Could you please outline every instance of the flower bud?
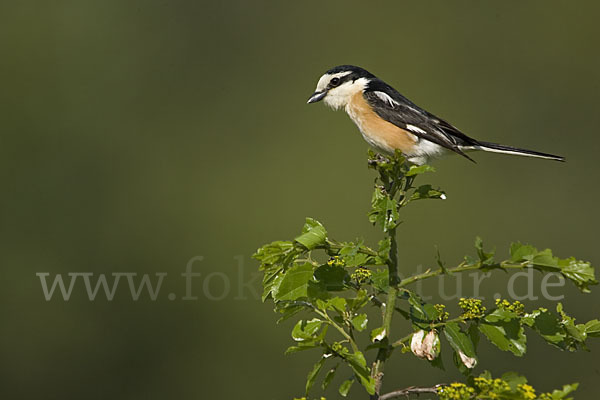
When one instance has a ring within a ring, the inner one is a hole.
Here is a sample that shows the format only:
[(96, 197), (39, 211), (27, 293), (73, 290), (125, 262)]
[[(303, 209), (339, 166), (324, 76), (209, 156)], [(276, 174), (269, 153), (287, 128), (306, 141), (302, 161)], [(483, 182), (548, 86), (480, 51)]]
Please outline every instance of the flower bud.
[(438, 357), (440, 353), (440, 342), (438, 334), (435, 330), (430, 331), (425, 335), (425, 331), (421, 330), (414, 333), (412, 337), (411, 344), (411, 350), (417, 357), (431, 361)]
[(459, 356), (461, 360), (461, 361), (467, 368), (471, 369), (475, 367), (477, 363), (477, 362), (476, 358), (467, 356), (466, 354), (461, 351), (459, 351)]

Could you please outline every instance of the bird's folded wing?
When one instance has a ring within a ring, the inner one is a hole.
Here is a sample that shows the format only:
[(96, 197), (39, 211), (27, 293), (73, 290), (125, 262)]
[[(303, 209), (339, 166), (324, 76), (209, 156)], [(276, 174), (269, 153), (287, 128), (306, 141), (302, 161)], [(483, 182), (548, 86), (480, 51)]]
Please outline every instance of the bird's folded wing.
[(364, 92), (365, 99), (379, 117), (395, 125), (412, 133), (418, 137), (432, 142), (465, 156), (459, 146), (476, 144), (475, 140), (468, 137), (450, 124), (420, 108), (390, 87), (386, 85), (385, 91), (371, 90)]

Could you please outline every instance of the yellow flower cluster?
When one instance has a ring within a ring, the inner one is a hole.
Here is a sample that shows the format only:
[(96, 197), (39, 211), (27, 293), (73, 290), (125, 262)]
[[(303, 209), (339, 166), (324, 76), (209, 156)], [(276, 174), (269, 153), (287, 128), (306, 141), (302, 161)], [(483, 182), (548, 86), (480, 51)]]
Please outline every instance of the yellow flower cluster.
[(327, 262), (327, 265), (332, 266), (345, 266), (345, 261), (344, 259), (339, 257), (340, 256), (333, 256), (335, 257), (331, 257)]
[(516, 313), (518, 315), (523, 315), (525, 311), (524, 306), (520, 301), (516, 301), (512, 304), (508, 301), (504, 299), (496, 299), (496, 304), (497, 308), (505, 310)]
[[(300, 398), (295, 398), (292, 400), (307, 400), (306, 397), (302, 397)], [(324, 397), (320, 397), (320, 400), (326, 400), (326, 398)]]
[(468, 400), (474, 395), (475, 391), (473, 388), (461, 383), (454, 382), (448, 386), (443, 386), (438, 388), (438, 395), (441, 400)]
[(462, 309), (463, 313), (462, 317), (466, 319), (476, 319), (481, 318), (485, 314), (486, 308), (482, 305), (482, 301), (478, 299), (472, 298), (461, 298), (459, 301), (459, 305)]
[(479, 389), (480, 393), (487, 395), (490, 399), (494, 399), (499, 398), (498, 394), (503, 392), (510, 391), (510, 387), (509, 384), (501, 379), (489, 379), (481, 377), (474, 378), (474, 385)]
[(331, 345), (331, 349), (335, 352), (338, 353), (342, 352), (344, 348), (342, 344), (339, 342), (335, 342)]
[(436, 311), (437, 311), (439, 315), (438, 320), (442, 322), (446, 321), (449, 317), (449, 313), (445, 311), (446, 306), (443, 304), (435, 304), (434, 307)]
[(524, 397), (522, 398), (528, 400), (532, 400), (536, 399), (535, 389), (531, 386), (527, 384), (519, 384), (517, 387), (517, 391)]
[(351, 274), (351, 278), (356, 281), (359, 285), (369, 281), (372, 275), (372, 273), (368, 268), (364, 267), (359, 267)]
[(437, 389), (438, 397), (442, 400), (453, 400), (482, 399), (492, 399), (503, 400), (507, 399), (532, 400), (553, 400), (552, 394), (544, 393), (538, 397), (534, 388), (527, 384), (518, 384), (515, 388), (511, 388), (510, 384), (502, 379), (494, 379), (481, 376), (474, 378), (472, 387), (461, 383), (453, 383), (448, 386), (443, 386)]

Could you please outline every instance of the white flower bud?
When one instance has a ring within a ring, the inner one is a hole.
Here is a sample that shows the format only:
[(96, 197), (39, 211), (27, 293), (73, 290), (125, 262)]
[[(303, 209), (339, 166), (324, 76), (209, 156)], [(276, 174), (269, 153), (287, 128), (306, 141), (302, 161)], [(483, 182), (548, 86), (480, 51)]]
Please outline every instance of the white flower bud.
[(428, 332), (426, 336), (424, 331), (421, 330), (414, 333), (412, 337), (411, 344), (411, 350), (417, 357), (431, 361), (438, 357), (440, 353), (440, 341), (437, 332), (434, 330)]
[(422, 350), (422, 343), (424, 335), (425, 334), (423, 330), (419, 330), (413, 334), (411, 341), (411, 350), (415, 356), (419, 357), (420, 358), (424, 358), (424, 354)]
[(459, 351), (459, 356), (462, 362), (466, 367), (470, 369), (474, 368), (477, 363), (477, 361), (475, 358), (471, 357), (469, 357), (461, 351)]

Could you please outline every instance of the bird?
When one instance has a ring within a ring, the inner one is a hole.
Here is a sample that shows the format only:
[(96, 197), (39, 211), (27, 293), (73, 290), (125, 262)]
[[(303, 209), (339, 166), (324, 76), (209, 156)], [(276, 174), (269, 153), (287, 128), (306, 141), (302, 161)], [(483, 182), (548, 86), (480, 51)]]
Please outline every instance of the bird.
[(314, 92), (306, 102), (310, 104), (321, 101), (335, 110), (343, 108), (358, 128), (366, 142), (378, 152), (393, 156), (398, 149), (410, 163), (421, 165), (446, 154), (456, 153), (474, 162), (467, 152), (482, 151), (539, 158), (560, 161), (565, 161), (564, 157), (521, 148), (477, 140), (468, 136), (447, 121), (438, 117), (418, 106), (382, 80), (361, 67), (350, 65), (341, 65), (330, 69), (321, 76)]

